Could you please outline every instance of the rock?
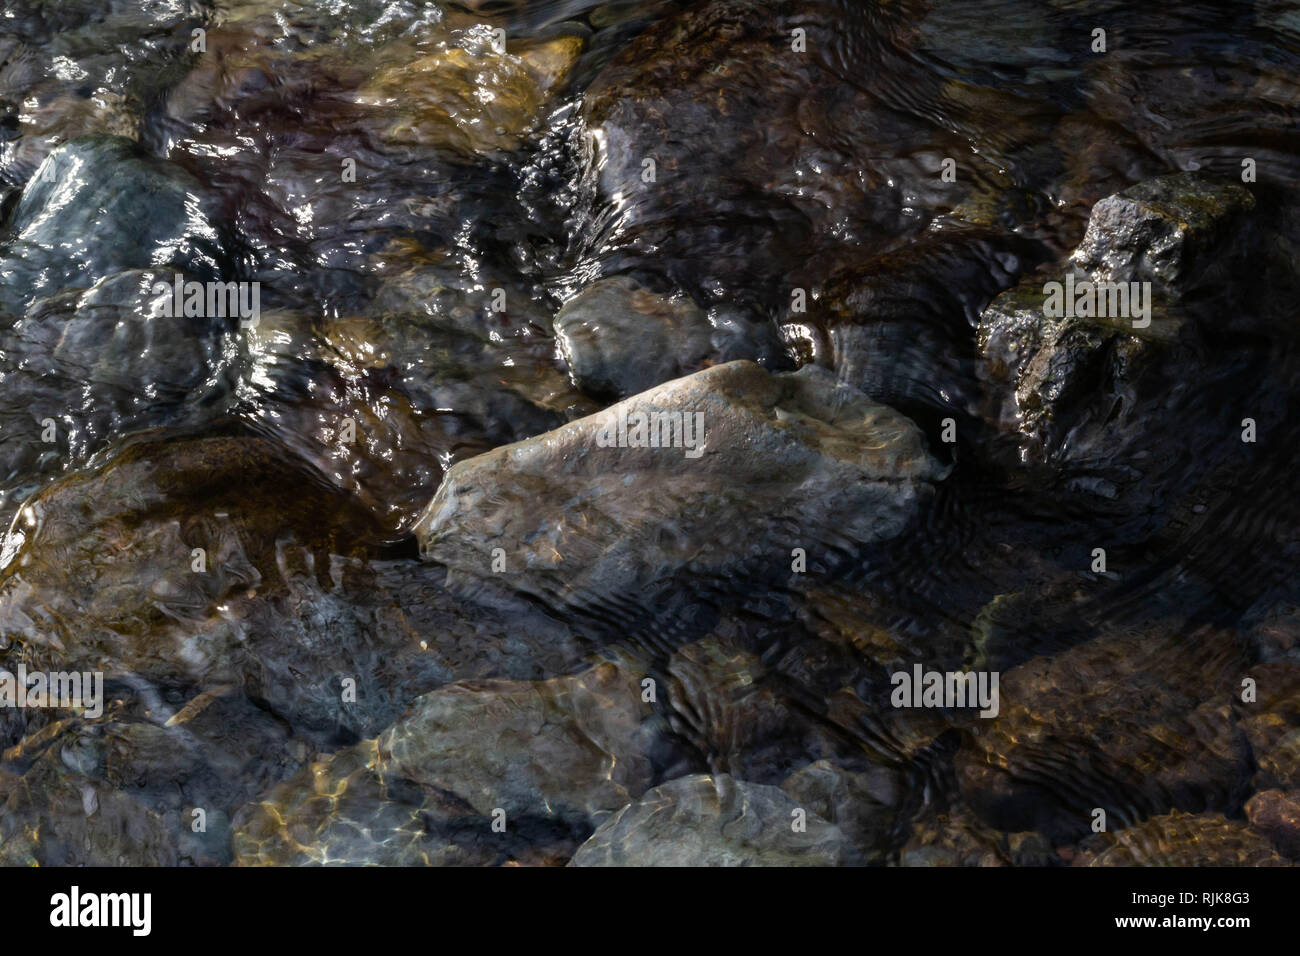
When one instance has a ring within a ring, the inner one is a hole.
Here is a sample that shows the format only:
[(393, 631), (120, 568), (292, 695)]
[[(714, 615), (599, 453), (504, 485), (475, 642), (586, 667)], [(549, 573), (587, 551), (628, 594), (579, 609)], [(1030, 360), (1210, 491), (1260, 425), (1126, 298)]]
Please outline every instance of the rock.
[(344, 316), (322, 323), (299, 311), (270, 311), (256, 327), (241, 332), (240, 413), (256, 430), (271, 433), (340, 489), (356, 496), (384, 527), (398, 532), (411, 524), (424, 509), (450, 463), (558, 426), (564, 417), (547, 403), (561, 404), (571, 392), (561, 373), (528, 359), (527, 348), (508, 349), (404, 315)]
[(1292, 791), (1267, 790), (1255, 794), (1246, 803), (1245, 810), (1252, 827), (1267, 836), (1280, 853), (1293, 860), (1300, 858), (1300, 795)]
[(907, 867), (960, 867), (1049, 866), (1063, 863), (1040, 834), (1032, 833), (1002, 833), (987, 826), (963, 807), (957, 806), (942, 812), (926, 812), (913, 822), (911, 833), (899, 854), (899, 865)]
[(154, 852), (185, 865), (224, 865), (231, 861), (229, 820), (237, 808), (294, 770), (305, 761), (309, 751), (303, 742), (289, 740), (288, 728), (247, 700), (235, 687), (225, 686), (185, 699), (176, 694), (143, 694), (144, 700), (130, 699), (123, 684), (108, 683), (103, 717), (92, 720), (82, 717), (60, 720), (33, 732), (5, 754), (10, 767), (35, 762), (20, 781), (25, 785), (47, 786), (51, 768), (91, 805), (102, 803), (105, 792), (135, 818), (155, 823), (160, 842)]
[[(472, 589), (474, 580), (492, 576), (494, 549), (501, 549), (508, 571), (501, 579), (513, 588), (560, 606), (597, 608), (617, 619), (639, 617), (669, 588), (725, 586), (739, 574), (787, 573), (794, 546), (819, 556), (871, 545), (901, 533), (944, 470), (929, 454), (920, 431), (902, 416), (837, 383), (827, 371), (810, 367), (791, 375), (772, 375), (750, 362), (733, 362), (671, 382), (554, 431), (454, 465), (415, 528), (424, 558), (448, 566), (450, 582)], [(671, 447), (601, 447), (638, 441), (636, 423), (654, 412), (682, 415), (682, 427)], [(620, 421), (634, 428), (621, 440)]]
[[(860, 29), (849, 28), (822, 4), (723, 0), (672, 11), (639, 33), (610, 60), (583, 96), (586, 177), (581, 184), (591, 226), (585, 251), (611, 273), (639, 269), (658, 273), (701, 303), (721, 294), (762, 314), (791, 295), (784, 277), (820, 245), (911, 232), (917, 223), (903, 212), (905, 188), (840, 132), (845, 129), (872, 129), (876, 135), (903, 142), (921, 125), (897, 112), (880, 110), (859, 84), (843, 81), (875, 60)], [(807, 54), (794, 53), (790, 37), (797, 26), (806, 32)]]
[(809, 281), (814, 291), (807, 315), (788, 316), (787, 335), (806, 328), (810, 337), (824, 336), (826, 342), (808, 358), (834, 369), (839, 380), (860, 388), (872, 398), (910, 415), (951, 416), (963, 424), (979, 410), (979, 391), (969, 325), (991, 298), (1042, 255), (1032, 244), (989, 228), (964, 227), (941, 230), (917, 237), (901, 249), (835, 269), (824, 281)]
[(386, 776), (402, 777), (456, 796), (484, 818), (504, 809), (507, 821), (520, 816), (549, 816), (593, 823), (638, 798), (653, 783), (656, 761), (666, 749), (663, 723), (642, 698), (639, 676), (606, 663), (577, 675), (540, 682), (486, 682), (451, 685), (417, 699), (405, 716), (379, 737), (379, 769)]
[[(675, 733), (707, 759), (708, 770), (763, 784), (778, 785), (811, 759), (851, 760), (858, 755), (858, 747), (845, 741), (852, 733), (835, 723), (824, 698), (841, 685), (832, 677), (822, 685), (797, 669), (810, 659), (814, 668), (824, 663), (817, 655), (824, 648), (804, 634), (787, 655), (772, 654), (775, 645), (760, 638), (744, 641), (734, 621), (726, 619), (713, 634), (677, 649), (669, 657), (663, 682), (669, 707), (668, 719)], [(769, 663), (765, 663), (751, 644), (765, 647)]]
[(1126, 634), (1098, 638), (1049, 658), (1037, 658), (1000, 676), (1000, 713), (993, 719), (976, 719), (954, 762), (964, 798), (981, 818), (1002, 831), (1038, 830), (1056, 842), (1069, 842), (1088, 832), (1094, 808), (1103, 808), (1112, 821), (1137, 812), (1234, 810), (1246, 795), (1250, 772), (1249, 748), (1232, 712), (1233, 695), (1242, 666), (1241, 653), (1229, 635), (1206, 629), (1186, 634)]
[(566, 303), (556, 315), (553, 323), (558, 347), (578, 388), (596, 397), (621, 398), (646, 390), (674, 378), (699, 370), (712, 352), (711, 328), (702, 309), (683, 297), (672, 299), (652, 293), (627, 276), (596, 281)]
[[(162, 817), (176, 835), (180, 858), (197, 863), (230, 863), (230, 820), (242, 805), (278, 781), (297, 771), (311, 754), (307, 741), (292, 738), (291, 727), (248, 699), (239, 689), (227, 684), (172, 703), (158, 708), (154, 720), (120, 721), (105, 728), (103, 742), (105, 779), (118, 789), (135, 797)], [(195, 808), (203, 811), (204, 830), (195, 831)]]
[(1247, 675), (1255, 681), (1256, 700), (1237, 704), (1243, 729), (1249, 741), (1257, 766), (1253, 787), (1258, 790), (1300, 790), (1300, 665), (1290, 661), (1276, 661), (1252, 667)]
[(382, 136), (388, 144), (443, 149), (471, 155), (515, 151), (538, 124), (547, 95), (563, 85), (582, 51), (583, 41), (578, 36), (560, 36), (541, 42), (518, 44), (498, 52), (488, 31), (473, 28), (454, 33), (432, 53), (408, 63), (380, 69), (355, 94), (355, 102), (364, 107), (383, 108), (390, 122)]
[[(73, 467), (112, 441), (139, 430), (162, 426), (185, 427), (215, 416), (230, 385), (228, 363), (222, 337), (235, 320), (166, 316), (162, 299), (171, 299), (172, 273), (134, 269), (102, 278), (86, 290), (70, 290), (40, 300), (7, 328), (0, 329), (0, 370), (5, 382), (4, 402), (0, 406), (0, 487), (16, 498), (32, 490), (35, 477)], [(166, 294), (154, 294), (154, 284), (166, 283)]]
[[(550, 97), (559, 93), (583, 40), (565, 33), (527, 40), (511, 32), (507, 53), (494, 51), (491, 20), (434, 4), (406, 7), (366, 0), (341, 11), (325, 3), (257, 2), (223, 4), (208, 35), (208, 51), (169, 93), (159, 121), (162, 149), (215, 187), (252, 258), (255, 274), (283, 307), (332, 316), (377, 312), (469, 311), (483, 337), (500, 336), (501, 314), (488, 310), (496, 289), (508, 291), (512, 331), (537, 323), (539, 345), (553, 351), (547, 327), (555, 306), (536, 280), (522, 281), (520, 255), (541, 228), (521, 193), (517, 157), (508, 159), (542, 124)], [(420, 257), (394, 251), (398, 245), (422, 250)]]
[(389, 788), (374, 769), (377, 757), (374, 741), (367, 741), (315, 763), (240, 812), (234, 823), (233, 844), (237, 866), (361, 865), (384, 866), (489, 865), (504, 858), (514, 840), (494, 834), (488, 822), (432, 790), (411, 787)]
[(61, 144), (86, 135), (107, 134), (139, 139), (148, 109), (186, 70), (192, 30), (204, 25), (205, 10), (164, 0), (53, 3), (22, 1), (9, 4), (0, 33), (0, 115), (8, 132), (0, 166), (6, 182), (26, 182), (49, 153)]
[[(1255, 202), (1243, 187), (1192, 173), (1154, 179), (1098, 202), (1093, 210), (1084, 239), (1068, 260), (1042, 269), (993, 301), (980, 317), (978, 339), (981, 358), (978, 371), (988, 398), (987, 418), (1007, 436), (1006, 448), (991, 455), (1011, 468), (1049, 466), (1059, 486), (1110, 508), (1146, 509), (1191, 478), (1187, 453), (1160, 450), (1162, 437), (1179, 435), (1177, 422), (1199, 421), (1205, 444), (1196, 472), (1203, 472), (1224, 453), (1213, 437), (1237, 426), (1224, 405), (1206, 397), (1226, 388), (1244, 394), (1256, 385), (1241, 378), (1251, 361), (1249, 343), (1242, 339), (1234, 350), (1212, 342), (1202, 330), (1220, 324), (1218, 308), (1243, 304), (1226, 281), (1250, 242), (1251, 230), (1244, 228)], [(1073, 288), (1077, 306), (1084, 283), (1113, 283), (1140, 296), (1124, 307), (1118, 293), (1100, 292), (1089, 315), (1067, 316), (1065, 299)], [(1187, 379), (1187, 368), (1199, 369), (1194, 385)]]
[(1129, 866), (1219, 867), (1228, 866), (1284, 866), (1289, 864), (1276, 854), (1263, 835), (1252, 830), (1246, 823), (1207, 813), (1197, 814), (1176, 812), (1151, 818), (1139, 824), (1113, 833), (1099, 834), (1084, 842), (1082, 853), (1074, 865), (1098, 867)]
[(1243, 185), (1225, 182), (1203, 174), (1175, 174), (1146, 181), (1098, 202), (1092, 211), (1084, 238), (1070, 257), (1072, 263), (1095, 280), (1119, 282), (1153, 282), (1153, 294), (1161, 298), (1189, 295), (1198, 288), (1220, 281), (1241, 259), (1249, 232), (1250, 215), (1255, 209), (1255, 199)]
[[(112, 136), (90, 136), (64, 145), (50, 155), (25, 189), (15, 211), (9, 240), (0, 259), (3, 305), (18, 312), (37, 298), (70, 288), (87, 288), (98, 279), (132, 269), (182, 270), (200, 281), (217, 280), (230, 270), (227, 253), (198, 181), (177, 166), (141, 152), (132, 141)], [(69, 234), (79, 237), (76, 243), (67, 242)]]
[(781, 784), (781, 789), (787, 793), (803, 808), (838, 827), (869, 864), (880, 864), (897, 844), (895, 831), (899, 807), (902, 802), (905, 780), (899, 772), (885, 767), (872, 767), (861, 772), (850, 771), (825, 760), (819, 760), (798, 771)]
[[(750, 783), (727, 776), (696, 775), (676, 779), (653, 790), (603, 823), (571, 859), (570, 866), (817, 866), (857, 864), (860, 860), (840, 830), (815, 815), (778, 788)], [(806, 827), (801, 833), (794, 830), (800, 808)]]
[(528, 680), (570, 671), (582, 657), (571, 631), (499, 591), (480, 590), (478, 605), (451, 599), (436, 571), (408, 558), (383, 560), (381, 531), (366, 510), (315, 480), (272, 442), (246, 436), (133, 443), (97, 469), (58, 480), (24, 505), (11, 528), (0, 561), (0, 634), (20, 647), (31, 669), (99, 670), (114, 677), (192, 693), (234, 683), (305, 737), (326, 746), (374, 735), (392, 722), (412, 698), (452, 680), (503, 677)]
[(0, 830), (0, 866), (175, 866), (179, 862), (175, 847), (176, 834), (165, 825), (161, 817), (136, 800), (103, 781), (93, 779), (69, 768), (61, 757), (59, 747), (49, 749), (22, 777), (1, 781)]

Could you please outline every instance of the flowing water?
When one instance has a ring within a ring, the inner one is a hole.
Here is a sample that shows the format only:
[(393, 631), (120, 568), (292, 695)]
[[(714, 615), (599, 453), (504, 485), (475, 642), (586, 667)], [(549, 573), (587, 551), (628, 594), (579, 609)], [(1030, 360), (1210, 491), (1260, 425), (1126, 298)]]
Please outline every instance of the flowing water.
[[(0, 11), (0, 520), (0, 664), (6, 672), (103, 674), (103, 698), (0, 707), (0, 861), (15, 864), (863, 862), (896, 864), (1279, 863), (1300, 857), (1300, 509), (1292, 479), (1300, 373), (1295, 309), (1300, 278), (1300, 3), (1278, 0), (1161, 4), (1128, 0), (701, 0), (697, 2), (278, 0), (9, 0)], [(598, 447), (587, 417), (668, 381), (659, 404), (692, 396), (714, 438), (701, 458)], [(1153, 279), (1150, 324), (1043, 323), (1040, 291), (1077, 247), (1099, 274)], [(895, 690), (915, 670), (998, 677), (996, 715), (957, 705), (900, 706)], [(1106, 220), (1097, 203), (1119, 193), (1140, 197)]]

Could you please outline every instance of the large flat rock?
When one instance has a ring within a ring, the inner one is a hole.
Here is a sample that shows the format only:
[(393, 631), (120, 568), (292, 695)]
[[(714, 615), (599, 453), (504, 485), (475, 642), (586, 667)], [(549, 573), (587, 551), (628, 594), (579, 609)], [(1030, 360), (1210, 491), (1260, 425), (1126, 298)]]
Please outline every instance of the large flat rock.
[[(739, 576), (790, 575), (793, 549), (804, 548), (810, 563), (890, 539), (902, 533), (945, 468), (930, 454), (922, 430), (900, 414), (835, 381), (825, 369), (809, 367), (791, 375), (772, 375), (751, 362), (739, 360), (670, 382), (552, 431), (454, 465), (415, 528), (425, 558), (448, 566), (450, 586), (471, 587), (484, 576), (560, 607), (595, 607), (631, 615), (668, 587), (733, 588)], [(636, 447), (643, 417), (671, 439), (665, 420), (695, 426), (676, 433), (678, 447)]]

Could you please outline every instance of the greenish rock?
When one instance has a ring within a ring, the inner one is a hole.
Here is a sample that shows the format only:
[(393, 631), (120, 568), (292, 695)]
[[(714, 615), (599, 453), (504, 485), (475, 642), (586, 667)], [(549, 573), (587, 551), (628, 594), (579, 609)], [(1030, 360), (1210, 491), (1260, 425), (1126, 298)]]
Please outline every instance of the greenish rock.
[(101, 135), (74, 140), (53, 151), (26, 187), (17, 206), (0, 263), (4, 306), (18, 312), (37, 298), (70, 288), (87, 288), (97, 280), (126, 270), (171, 267), (201, 280), (216, 280), (229, 270), (229, 258), (199, 182), (176, 165), (143, 153), (135, 143), (120, 137)]
[(1114, 281), (1151, 281), (1158, 297), (1184, 296), (1202, 285), (1217, 281), (1237, 263), (1249, 229), (1248, 221), (1257, 204), (1247, 187), (1198, 173), (1182, 173), (1151, 179), (1098, 202), (1093, 208), (1084, 237), (1071, 256), (1072, 263), (1093, 278)]
[(779, 788), (746, 782), (726, 775), (696, 775), (677, 779), (654, 789), (604, 822), (573, 856), (570, 866), (829, 866), (858, 864), (860, 859), (839, 828), (823, 820)]
[[(1244, 187), (1195, 172), (1154, 178), (1095, 204), (1083, 239), (1068, 259), (1042, 268), (993, 301), (981, 314), (977, 335), (979, 376), (985, 396), (984, 415), (1006, 440), (989, 453), (1010, 468), (1050, 469), (1056, 483), (1109, 508), (1148, 508), (1189, 477), (1176, 469), (1181, 456), (1159, 452), (1160, 441), (1178, 434), (1178, 423), (1188, 417), (1218, 416), (1225, 431), (1232, 421), (1222, 409), (1197, 407), (1198, 393), (1214, 382), (1227, 389), (1240, 368), (1231, 356), (1217, 356), (1201, 328), (1220, 321), (1218, 303), (1237, 283), (1229, 281), (1254, 239), (1249, 220), (1255, 201)], [(1112, 283), (1098, 291), (1090, 314), (1073, 315), (1085, 283)], [(1207, 369), (1195, 387), (1185, 379), (1191, 365)]]

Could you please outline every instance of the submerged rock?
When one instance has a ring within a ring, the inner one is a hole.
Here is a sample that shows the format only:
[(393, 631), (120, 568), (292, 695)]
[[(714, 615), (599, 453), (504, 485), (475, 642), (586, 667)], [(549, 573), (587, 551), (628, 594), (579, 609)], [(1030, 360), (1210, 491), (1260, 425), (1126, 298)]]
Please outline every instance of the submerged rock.
[(899, 854), (899, 865), (909, 867), (964, 867), (1053, 866), (1062, 864), (1062, 858), (1056, 855), (1041, 834), (1030, 831), (1015, 833), (1000, 832), (983, 823), (966, 808), (959, 806), (939, 812), (925, 812), (912, 823), (911, 832)]
[(367, 865), (414, 866), (457, 865), (489, 865), (502, 859), (513, 841), (494, 834), (488, 822), (435, 791), (411, 786), (390, 788), (375, 770), (377, 755), (374, 741), (367, 741), (315, 763), (242, 810), (234, 822), (233, 847), (237, 866)]
[(1300, 795), (1293, 791), (1266, 790), (1256, 794), (1246, 803), (1245, 810), (1251, 825), (1270, 839), (1279, 852), (1293, 860), (1300, 858)]
[(69, 288), (85, 288), (104, 277), (127, 270), (172, 267), (201, 280), (216, 280), (229, 270), (228, 255), (198, 181), (176, 165), (145, 154), (132, 141), (112, 136), (92, 136), (68, 143), (52, 153), (26, 187), (14, 213), (12, 233), (0, 259), (1, 303), (17, 312), (37, 298)]
[[(59, 720), (33, 731), (4, 754), (8, 767), (23, 767), (25, 772), (6, 789), (13, 798), (0, 805), (0, 834), (29, 829), (21, 838), (0, 842), (0, 853), (13, 863), (120, 865), (124, 861), (220, 866), (231, 862), (230, 819), (241, 805), (299, 767), (310, 753), (304, 741), (291, 739), (288, 727), (249, 701), (237, 688), (227, 685), (186, 698), (181, 694), (144, 692), (135, 700), (124, 683), (105, 685), (104, 714), (91, 720), (86, 715)], [(50, 814), (44, 825), (33, 824), (36, 815)], [(32, 800), (33, 791), (45, 791), (45, 801)], [(84, 817), (83, 830), (72, 831), (70, 826)], [(83, 846), (67, 846), (69, 839), (83, 841)]]
[(202, 27), (207, 12), (202, 5), (177, 3), (164, 0), (68, 0), (54, 4), (37, 0), (18, 0), (7, 5), (0, 27), (0, 118), (6, 131), (4, 148), (0, 152), (0, 173), (6, 183), (27, 181), (48, 154), (63, 143), (90, 134), (110, 134), (138, 140), (149, 109), (167, 87), (185, 73), (193, 28)]
[(167, 826), (160, 815), (106, 781), (90, 778), (67, 768), (57, 747), (50, 749), (20, 778), (0, 777), (0, 866), (175, 866), (179, 862), (176, 847), (176, 833)]
[(904, 780), (898, 772), (882, 766), (859, 771), (852, 771), (825, 760), (819, 760), (798, 771), (781, 784), (781, 789), (793, 797), (800, 806), (838, 827), (868, 863), (882, 863), (899, 840), (895, 831)]
[(801, 806), (782, 790), (725, 776), (698, 775), (680, 778), (656, 788), (606, 821), (574, 855), (570, 866), (818, 866), (855, 864), (861, 861), (840, 830)]
[(1267, 838), (1243, 822), (1208, 813), (1198, 814), (1175, 812), (1167, 815), (1154, 817), (1126, 829), (1089, 838), (1083, 846), (1084, 851), (1075, 864), (1098, 867), (1129, 866), (1168, 866), (1181, 867), (1204, 866), (1283, 866), (1289, 864), (1272, 849)]
[(453, 467), (415, 528), (425, 558), (448, 566), (450, 581), (466, 587), (504, 565), (503, 584), (562, 606), (598, 608), (617, 617), (669, 587), (723, 585), (740, 573), (787, 575), (794, 547), (822, 556), (878, 543), (901, 533), (944, 470), (929, 453), (920, 430), (901, 415), (836, 382), (825, 370), (810, 367), (790, 375), (772, 375), (750, 362), (733, 362), (681, 378), (529, 441), (499, 448)]
[(1184, 635), (1138, 634), (1099, 638), (1050, 658), (1038, 658), (1001, 675), (999, 715), (978, 720), (954, 760), (963, 795), (977, 814), (993, 826), (1006, 831), (1040, 830), (1051, 838), (1068, 841), (1087, 833), (1097, 807), (1115, 821), (1135, 812), (1235, 810), (1248, 791), (1251, 760), (1246, 739), (1233, 714), (1232, 699), (1244, 658), (1230, 635), (1206, 630)]
[(712, 350), (711, 329), (703, 311), (687, 298), (672, 299), (652, 293), (627, 276), (597, 281), (566, 303), (556, 315), (553, 323), (558, 347), (578, 388), (596, 397), (624, 398), (701, 368)]
[(642, 699), (640, 677), (606, 662), (580, 674), (538, 683), (495, 682), (451, 685), (417, 699), (408, 713), (378, 739), (380, 772), (405, 778), (456, 796), (485, 818), (502, 809), (508, 821), (517, 816), (548, 816), (592, 822), (640, 797), (654, 780), (656, 760), (667, 750), (663, 720), (654, 718), (652, 707)]
[(1300, 666), (1290, 661), (1276, 661), (1250, 668), (1249, 675), (1255, 682), (1256, 700), (1237, 704), (1244, 730), (1250, 743), (1257, 766), (1254, 784), (1257, 790), (1300, 790)]
[(390, 724), (412, 698), (451, 680), (499, 677), (530, 679), (568, 672), (582, 658), (568, 629), (499, 593), (482, 590), (479, 605), (451, 599), (436, 571), (411, 560), (381, 560), (381, 530), (366, 510), (309, 476), (272, 443), (247, 436), (135, 443), (96, 470), (59, 480), (23, 506), (9, 532), (0, 561), (0, 634), (20, 646), (31, 668), (94, 670), (167, 688), (209, 688), (235, 683), (306, 737), (323, 743), (372, 736)]
[(820, 355), (815, 345), (809, 358), (834, 369), (839, 380), (860, 388), (873, 399), (912, 415), (913, 410), (955, 415), (959, 422), (979, 411), (979, 393), (970, 328), (980, 309), (1040, 255), (1029, 242), (991, 230), (969, 228), (941, 230), (918, 237), (899, 250), (836, 270), (823, 282), (818, 282), (807, 316), (790, 315), (786, 330), (797, 339), (805, 328), (810, 336), (825, 335)]
[(385, 144), (454, 150), (470, 156), (517, 150), (526, 136), (537, 128), (547, 96), (561, 87), (575, 65), (584, 43), (579, 36), (564, 36), (497, 49), (489, 27), (483, 25), (452, 34), (447, 43), (439, 43), (434, 51), (410, 62), (381, 68), (354, 94), (357, 105), (386, 108), (390, 124), (382, 133)]
[[(85, 290), (69, 290), (38, 301), (10, 326), (0, 330), (0, 372), (6, 386), (0, 406), (0, 488), (30, 491), (35, 477), (74, 467), (113, 440), (149, 427), (193, 425), (218, 413), (229, 386), (227, 356), (221, 340), (235, 320), (166, 315), (174, 276), (158, 271), (134, 270), (104, 277)], [(153, 290), (160, 281), (169, 287), (163, 294)]]
[[(779, 785), (810, 760), (850, 760), (857, 755), (856, 745), (845, 742), (852, 735), (836, 722), (831, 705), (824, 699), (839, 688), (840, 672), (818, 655), (823, 651), (833, 652), (807, 634), (781, 657), (770, 654), (774, 647), (760, 637), (752, 642), (770, 653), (766, 661), (740, 637), (736, 623), (728, 619), (717, 632), (675, 650), (668, 659), (664, 681), (669, 709), (667, 716), (676, 734), (707, 759), (708, 769), (755, 783)], [(821, 688), (800, 669), (803, 665), (815, 672), (823, 668), (834, 673)]]
[(387, 530), (398, 531), (417, 519), (451, 463), (555, 427), (564, 420), (548, 403), (561, 404), (570, 391), (562, 374), (546, 364), (529, 361), (527, 348), (510, 349), (406, 315), (346, 316), (323, 322), (298, 312), (271, 311), (243, 334), (238, 412), (258, 431), (274, 436), (341, 490), (355, 495)]

